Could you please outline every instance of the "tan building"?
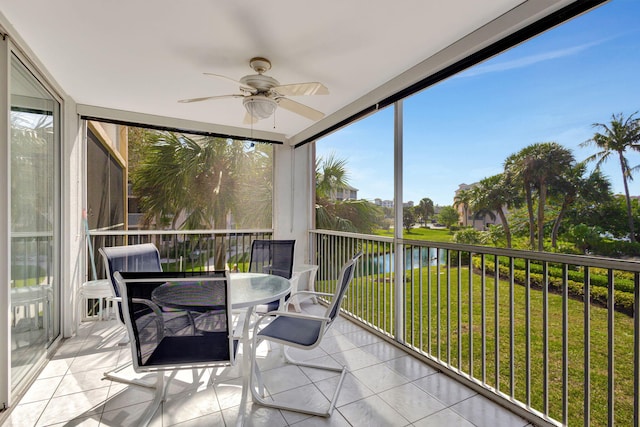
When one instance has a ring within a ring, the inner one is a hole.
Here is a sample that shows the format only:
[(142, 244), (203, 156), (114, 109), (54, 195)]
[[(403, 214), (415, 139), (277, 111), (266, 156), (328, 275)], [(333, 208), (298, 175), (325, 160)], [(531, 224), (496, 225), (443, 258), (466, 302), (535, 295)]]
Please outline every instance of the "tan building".
[[(486, 212), (475, 212), (468, 206), (465, 207), (465, 203), (460, 203), (456, 206), (455, 204), (458, 199), (459, 194), (464, 191), (471, 191), (478, 183), (469, 184), (461, 183), (455, 192), (454, 199), (454, 204), (459, 214), (461, 226), (470, 226), (480, 231), (487, 230), (490, 225), (500, 225), (501, 223), (500, 217), (496, 211)], [(465, 216), (465, 211), (466, 209), (466, 219)]]

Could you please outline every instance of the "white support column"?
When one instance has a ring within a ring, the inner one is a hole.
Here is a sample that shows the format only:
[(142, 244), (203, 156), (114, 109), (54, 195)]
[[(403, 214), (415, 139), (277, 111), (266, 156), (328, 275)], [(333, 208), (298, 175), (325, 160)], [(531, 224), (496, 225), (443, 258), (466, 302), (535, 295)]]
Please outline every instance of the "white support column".
[(10, 333), (9, 313), (10, 297), (10, 269), (9, 264), (10, 254), (9, 193), (10, 152), (9, 93), (9, 77), (10, 55), (7, 40), (0, 34), (0, 136), (0, 163), (1, 167), (0, 182), (0, 309), (4, 315), (0, 316), (0, 362), (0, 409), (10, 405), (10, 365), (11, 361), (10, 354)]
[(86, 131), (76, 111), (76, 103), (67, 98), (64, 103), (63, 119), (62, 169), (62, 214), (61, 235), (69, 238), (61, 238), (61, 245), (62, 253), (68, 255), (61, 257), (61, 281), (64, 285), (61, 289), (62, 337), (69, 337), (74, 334), (79, 323), (77, 305), (77, 291), (81, 283), (85, 282), (86, 262), (86, 253), (83, 239), (82, 210), (86, 205), (86, 170), (85, 157), (86, 145), (85, 141)]
[(394, 203), (395, 213), (394, 244), (395, 248), (394, 267), (395, 274), (394, 281), (395, 287), (394, 316), (396, 336), (397, 341), (404, 342), (404, 277), (405, 273), (404, 258), (402, 251), (403, 246), (399, 241), (403, 236), (403, 137), (403, 106), (402, 99), (394, 104)]
[(296, 149), (286, 143), (282, 145), (274, 145), (274, 183), (273, 206), (273, 217), (274, 239), (296, 239), (295, 256), (295, 264), (301, 264), (306, 262), (308, 255), (308, 231), (311, 226), (309, 211), (311, 205), (310, 182), (314, 175), (310, 165), (311, 143)]

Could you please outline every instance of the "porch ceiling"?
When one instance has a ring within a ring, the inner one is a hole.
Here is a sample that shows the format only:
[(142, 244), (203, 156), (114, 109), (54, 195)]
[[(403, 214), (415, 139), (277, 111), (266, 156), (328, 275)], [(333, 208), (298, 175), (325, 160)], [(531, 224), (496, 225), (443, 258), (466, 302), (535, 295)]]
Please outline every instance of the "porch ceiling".
[[(252, 125), (254, 130), (274, 133), (295, 143), (326, 128), (408, 86), (456, 60), (570, 2), (566, 0), (458, 0), (440, 1), (410, 0), (399, 2), (362, 0), (310, 2), (293, 0), (265, 1), (168, 0), (142, 1), (100, 1), (0, 0), (0, 19), (11, 37), (17, 33), (64, 92), (80, 104), (247, 129), (241, 99), (227, 99), (186, 104), (178, 103), (179, 99), (239, 93), (236, 83), (203, 75), (205, 71), (237, 79), (252, 72), (248, 60), (259, 55), (272, 61), (273, 68), (267, 73), (283, 84), (318, 80), (328, 87), (330, 95), (293, 98), (327, 115), (316, 123), (279, 107), (275, 116)], [(472, 43), (454, 55), (433, 56), (471, 34)], [(496, 19), (507, 23), (489, 31), (476, 31), (494, 23)]]

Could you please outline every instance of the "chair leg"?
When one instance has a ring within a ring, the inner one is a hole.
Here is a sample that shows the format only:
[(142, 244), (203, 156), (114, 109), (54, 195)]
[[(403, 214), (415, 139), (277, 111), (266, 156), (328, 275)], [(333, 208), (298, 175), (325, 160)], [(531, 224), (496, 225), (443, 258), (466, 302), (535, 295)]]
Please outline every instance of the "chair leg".
[(160, 405), (165, 399), (166, 389), (168, 382), (164, 381), (164, 372), (157, 372), (156, 390), (153, 400), (151, 404), (143, 414), (138, 422), (138, 425), (143, 426), (147, 426), (160, 406)]
[(252, 363), (252, 377), (254, 373), (258, 386), (258, 392), (261, 397), (265, 397), (264, 388), (264, 383), (262, 377), (261, 371), (257, 365), (257, 364), (254, 360)]
[[(252, 352), (252, 361), (250, 375), (250, 382), (249, 387), (251, 390), (253, 401), (263, 406), (292, 411), (312, 415), (326, 417), (330, 417), (335, 407), (347, 370), (346, 366), (338, 368), (323, 365), (296, 361), (287, 354), (286, 347), (283, 350), (286, 362), (300, 366), (308, 367), (332, 371), (342, 373), (328, 406), (325, 410), (316, 410), (312, 409), (307, 406), (303, 407), (281, 403), (274, 400), (266, 400), (261, 372), (256, 360), (255, 353), (255, 349), (260, 342), (254, 341)], [(257, 381), (257, 390), (253, 383), (254, 375)]]
[(160, 384), (150, 384), (142, 380), (131, 378), (126, 377), (118, 375), (121, 371), (128, 368), (132, 366), (131, 361), (114, 369), (103, 373), (105, 379), (121, 383), (135, 385), (151, 389), (157, 388)]

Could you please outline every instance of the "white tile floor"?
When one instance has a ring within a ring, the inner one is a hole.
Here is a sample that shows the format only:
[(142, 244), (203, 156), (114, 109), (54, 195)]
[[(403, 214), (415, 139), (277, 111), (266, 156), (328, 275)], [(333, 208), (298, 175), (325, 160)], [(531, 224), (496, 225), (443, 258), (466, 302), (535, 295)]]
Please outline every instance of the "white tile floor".
[[(245, 426), (442, 426), (527, 426), (526, 421), (415, 359), (348, 320), (339, 319), (318, 348), (307, 352), (291, 351), (296, 358), (348, 365), (349, 370), (333, 415), (328, 419), (262, 407), (249, 401)], [(134, 426), (153, 395), (144, 389), (103, 379), (103, 372), (130, 360), (130, 347), (117, 345), (126, 332), (115, 320), (82, 323), (77, 336), (67, 340), (2, 425), (7, 427), (50, 426)], [(195, 383), (191, 371), (180, 372), (170, 384), (166, 400), (154, 416), (151, 426), (234, 426), (239, 408), (241, 392), (241, 371), (239, 365), (231, 368), (201, 372)], [(262, 345), (258, 353), (269, 393), (279, 399), (289, 399), (310, 404), (327, 401), (325, 394), (329, 394), (336, 383), (338, 377), (320, 370), (284, 365), (279, 348), (269, 351)], [(306, 303), (302, 309), (318, 313), (320, 306)]]

